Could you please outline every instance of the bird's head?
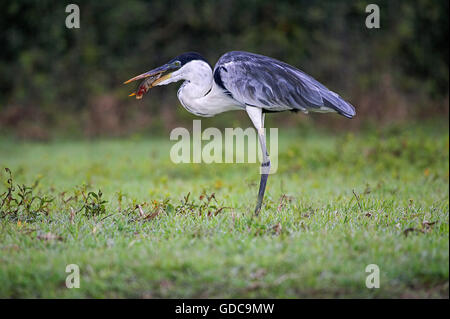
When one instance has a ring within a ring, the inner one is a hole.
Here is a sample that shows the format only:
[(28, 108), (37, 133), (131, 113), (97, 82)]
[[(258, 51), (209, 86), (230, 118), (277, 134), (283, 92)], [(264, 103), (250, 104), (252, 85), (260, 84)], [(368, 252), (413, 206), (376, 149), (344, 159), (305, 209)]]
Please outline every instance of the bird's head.
[(185, 79), (188, 79), (188, 76), (194, 65), (200, 64), (201, 65), (207, 65), (210, 69), (208, 62), (200, 54), (193, 52), (188, 52), (180, 55), (161, 66), (134, 77), (124, 82), (124, 85), (134, 81), (144, 79), (135, 93), (130, 94), (130, 96), (135, 96), (139, 99), (151, 88), (157, 86), (166, 85), (170, 83)]

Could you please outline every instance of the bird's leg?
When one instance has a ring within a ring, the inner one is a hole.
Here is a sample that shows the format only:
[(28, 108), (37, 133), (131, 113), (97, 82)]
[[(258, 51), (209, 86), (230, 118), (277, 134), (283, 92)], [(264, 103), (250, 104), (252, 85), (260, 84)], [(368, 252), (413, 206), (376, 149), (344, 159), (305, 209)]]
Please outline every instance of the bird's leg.
[(267, 181), (270, 169), (270, 161), (266, 146), (266, 140), (263, 126), (264, 120), (264, 115), (260, 108), (250, 106), (246, 106), (246, 110), (255, 127), (257, 131), (263, 157), (263, 160), (261, 166), (261, 176), (259, 189), (256, 208), (255, 209), (255, 214), (258, 215), (260, 211), (265, 191)]
[(261, 145), (261, 149), (263, 156), (263, 160), (261, 166), (261, 170), (260, 175), (261, 173), (260, 185), (258, 195), (257, 204), (255, 210), (255, 214), (258, 215), (260, 211), (265, 191), (267, 181), (270, 170), (270, 162), (269, 155), (266, 148), (266, 140), (263, 129), (262, 128), (262, 133), (258, 133), (259, 139)]

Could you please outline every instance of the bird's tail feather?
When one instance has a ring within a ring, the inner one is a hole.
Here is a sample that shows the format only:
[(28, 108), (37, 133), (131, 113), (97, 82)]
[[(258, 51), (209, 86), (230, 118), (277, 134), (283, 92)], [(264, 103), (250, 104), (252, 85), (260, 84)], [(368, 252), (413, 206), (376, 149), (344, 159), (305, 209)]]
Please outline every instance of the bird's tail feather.
[(328, 95), (323, 97), (324, 103), (325, 106), (335, 110), (338, 113), (348, 118), (353, 118), (356, 114), (355, 108), (349, 103), (344, 100), (337, 94), (335, 92), (329, 91)]

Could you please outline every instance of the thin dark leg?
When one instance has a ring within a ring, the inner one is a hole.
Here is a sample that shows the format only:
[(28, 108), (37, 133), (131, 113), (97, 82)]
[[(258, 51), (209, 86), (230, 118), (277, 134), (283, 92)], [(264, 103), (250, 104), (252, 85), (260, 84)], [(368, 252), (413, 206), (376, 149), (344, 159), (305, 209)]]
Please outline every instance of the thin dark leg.
[[(260, 211), (261, 208), (267, 182), (268, 176), (269, 175), (265, 173), (261, 173), (260, 185), (258, 195), (257, 201), (257, 205), (255, 209), (255, 214), (258, 215)], [(262, 163), (261, 167), (262, 171), (264, 171), (268, 172), (270, 169), (270, 161), (269, 161), (265, 163)]]
[(270, 172), (270, 164), (269, 155), (267, 151), (266, 145), (266, 141), (264, 131), (264, 114), (262, 113), (262, 109), (255, 107), (247, 105), (246, 110), (255, 127), (257, 131), (261, 148), (263, 159), (260, 172), (261, 176), (260, 185), (258, 194), (257, 203), (255, 210), (255, 214), (258, 215), (261, 209), (262, 204), (267, 182), (268, 176)]
[(261, 181), (259, 182), (258, 201), (256, 202), (255, 215), (258, 215), (261, 209), (262, 202), (264, 197), (264, 193), (266, 190), (267, 179), (269, 178), (270, 166), (270, 162), (269, 157), (265, 148), (265, 142), (264, 144), (263, 151), (265, 155), (264, 157), (267, 161), (261, 164)]

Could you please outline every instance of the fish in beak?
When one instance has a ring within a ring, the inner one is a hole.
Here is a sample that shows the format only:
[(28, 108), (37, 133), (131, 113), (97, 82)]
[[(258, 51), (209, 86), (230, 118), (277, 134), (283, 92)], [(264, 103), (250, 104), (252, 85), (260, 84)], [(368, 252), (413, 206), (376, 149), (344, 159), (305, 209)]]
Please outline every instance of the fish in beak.
[(142, 81), (136, 92), (131, 93), (129, 96), (135, 96), (137, 100), (142, 98), (144, 94), (148, 92), (148, 90), (155, 86), (162, 81), (166, 80), (166, 79), (170, 78), (172, 71), (177, 68), (172, 64), (166, 64), (162, 66), (142, 74), (132, 78), (124, 82), (124, 85), (134, 81), (145, 79), (146, 80)]

